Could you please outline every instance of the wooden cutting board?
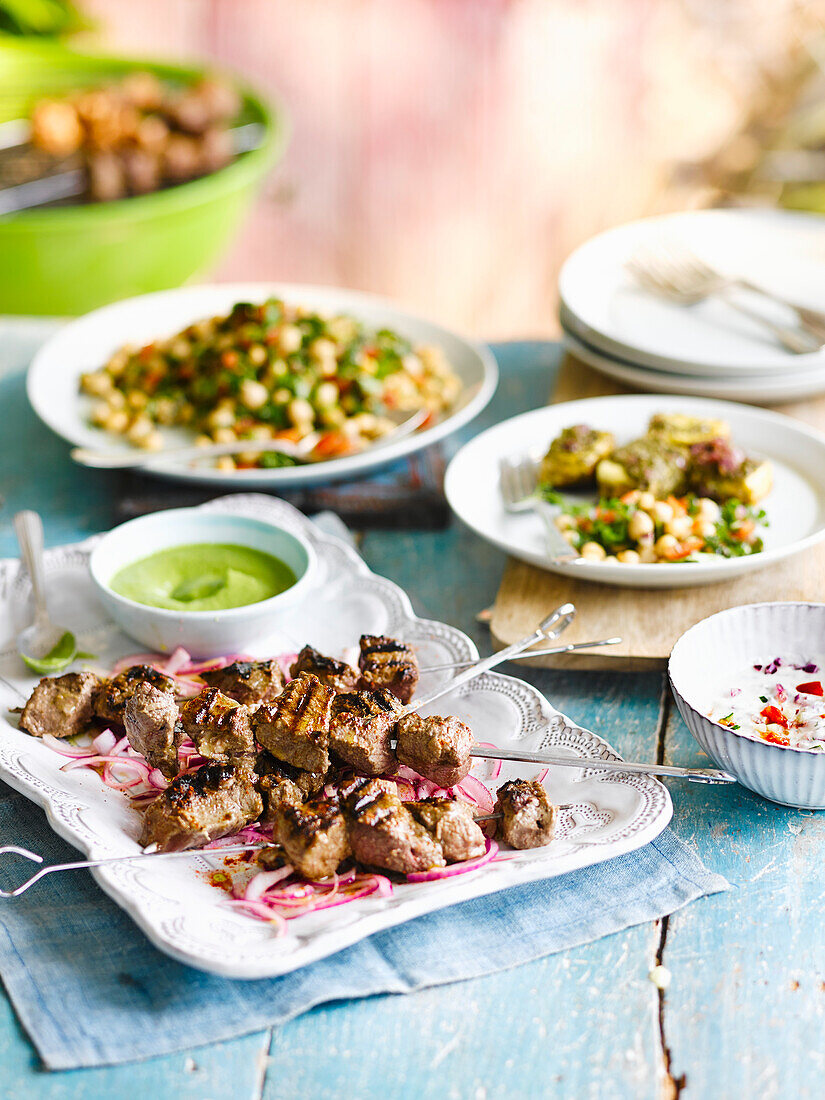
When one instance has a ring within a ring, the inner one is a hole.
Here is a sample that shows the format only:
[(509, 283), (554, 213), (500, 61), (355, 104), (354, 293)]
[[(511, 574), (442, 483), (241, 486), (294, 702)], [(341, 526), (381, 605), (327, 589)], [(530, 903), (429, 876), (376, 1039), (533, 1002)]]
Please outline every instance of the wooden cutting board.
[[(509, 558), (492, 613), (491, 630), (495, 646), (503, 647), (527, 635), (551, 608), (571, 600), (579, 610), (575, 621), (564, 634), (564, 640), (572, 642), (622, 635), (622, 644), (584, 653), (530, 660), (531, 666), (626, 670), (664, 668), (673, 644), (688, 627), (716, 611), (748, 603), (779, 600), (825, 601), (825, 542), (787, 561), (731, 581), (701, 587), (661, 590), (621, 588), (570, 579)], [(609, 380), (568, 354), (561, 367), (551, 403), (633, 391)], [(825, 432), (825, 396), (776, 408)], [(662, 395), (663, 408), (667, 408), (669, 397)]]

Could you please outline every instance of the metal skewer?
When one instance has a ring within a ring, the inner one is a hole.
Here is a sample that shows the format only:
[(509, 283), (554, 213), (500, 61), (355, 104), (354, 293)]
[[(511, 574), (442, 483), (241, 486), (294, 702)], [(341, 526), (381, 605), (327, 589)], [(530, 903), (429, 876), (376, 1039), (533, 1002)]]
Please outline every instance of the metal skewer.
[[(562, 654), (579, 650), (619, 644), (624, 640), (620, 637), (616, 636), (607, 639), (575, 643), (562, 646), (527, 651), (520, 654), (521, 659), (550, 655)], [(419, 668), (419, 673), (429, 673), (454, 669), (461, 669), (469, 667), (476, 662), (462, 661), (424, 667)]]
[(639, 763), (598, 759), (583, 757), (570, 757), (539, 751), (514, 750), (499, 748), (484, 749), (476, 747), (469, 752), (472, 757), (499, 760), (509, 760), (549, 765), (630, 774), (662, 775), (702, 783), (733, 783), (737, 781), (733, 775), (717, 769), (692, 769), (653, 763)]

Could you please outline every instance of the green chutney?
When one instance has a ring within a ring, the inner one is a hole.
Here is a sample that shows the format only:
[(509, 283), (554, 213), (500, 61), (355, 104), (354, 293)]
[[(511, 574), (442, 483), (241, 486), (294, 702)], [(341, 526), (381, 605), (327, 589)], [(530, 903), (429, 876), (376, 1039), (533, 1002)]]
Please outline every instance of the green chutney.
[(121, 568), (109, 582), (109, 587), (117, 594), (144, 605), (171, 610), (208, 612), (240, 607), (269, 599), (296, 584), (296, 575), (283, 561), (263, 551), (235, 544), (202, 543), (170, 547)]

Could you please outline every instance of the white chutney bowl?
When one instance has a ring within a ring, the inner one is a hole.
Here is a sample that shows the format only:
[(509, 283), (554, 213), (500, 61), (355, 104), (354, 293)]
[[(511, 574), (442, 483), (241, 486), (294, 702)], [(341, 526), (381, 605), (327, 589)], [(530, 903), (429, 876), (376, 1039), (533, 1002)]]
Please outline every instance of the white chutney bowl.
[(680, 714), (697, 741), (718, 766), (732, 774), (744, 786), (770, 800), (787, 806), (825, 810), (825, 753), (775, 745), (718, 724), (706, 715), (718, 701), (720, 684), (733, 689), (744, 672), (775, 656), (801, 663), (825, 656), (825, 603), (777, 602), (745, 605), (721, 611), (697, 623), (682, 635), (671, 652), (668, 667), (670, 683)]
[[(193, 657), (208, 658), (248, 650), (274, 633), (282, 610), (293, 607), (305, 598), (314, 581), (317, 557), (308, 542), (300, 535), (264, 520), (192, 508), (167, 510), (128, 521), (103, 536), (93, 550), (88, 564), (92, 581), (108, 614), (125, 632), (154, 651), (168, 652), (182, 645)], [(296, 583), (281, 593), (265, 600), (234, 608), (212, 611), (180, 611), (154, 607), (131, 600), (111, 590), (110, 583), (120, 569), (163, 549), (199, 543), (235, 544), (268, 553), (284, 562), (296, 575)]]

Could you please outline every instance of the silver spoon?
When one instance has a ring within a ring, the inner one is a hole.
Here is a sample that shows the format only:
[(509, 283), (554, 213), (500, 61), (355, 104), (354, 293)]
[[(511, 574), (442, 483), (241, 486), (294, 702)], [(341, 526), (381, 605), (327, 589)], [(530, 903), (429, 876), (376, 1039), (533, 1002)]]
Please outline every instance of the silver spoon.
[(27, 510), (15, 514), (14, 527), (20, 548), (22, 560), (31, 580), (35, 612), (34, 622), (19, 634), (16, 642), (18, 651), (25, 663), (35, 671), (41, 671), (43, 662), (59, 646), (66, 649), (65, 660), (59, 658), (53, 672), (69, 664), (76, 652), (75, 638), (66, 628), (53, 623), (49, 616), (46, 597), (43, 558), (43, 526), (39, 515), (33, 511)]
[[(312, 451), (318, 441), (310, 438), (296, 443), (286, 440), (241, 440), (225, 443), (216, 443), (202, 446), (190, 445), (169, 447), (159, 451), (143, 452), (136, 450), (105, 451), (86, 448), (75, 448), (70, 451), (70, 457), (77, 463), (94, 468), (116, 469), (149, 467), (156, 464), (170, 461), (183, 463), (227, 455), (260, 452), (277, 452), (302, 463), (309, 463), (330, 461), (326, 457), (312, 458)], [(375, 449), (410, 434), (420, 426), (429, 414), (428, 410), (422, 409), (407, 417), (385, 435), (358, 453)]]

